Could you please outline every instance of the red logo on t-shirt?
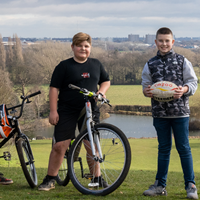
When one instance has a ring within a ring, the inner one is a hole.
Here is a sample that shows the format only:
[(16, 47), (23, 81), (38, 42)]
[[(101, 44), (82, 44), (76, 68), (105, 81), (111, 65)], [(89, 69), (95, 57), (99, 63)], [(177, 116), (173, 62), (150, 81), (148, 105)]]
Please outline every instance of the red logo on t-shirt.
[(82, 76), (84, 77), (82, 78), (90, 78), (90, 74), (86, 72), (81, 75)]

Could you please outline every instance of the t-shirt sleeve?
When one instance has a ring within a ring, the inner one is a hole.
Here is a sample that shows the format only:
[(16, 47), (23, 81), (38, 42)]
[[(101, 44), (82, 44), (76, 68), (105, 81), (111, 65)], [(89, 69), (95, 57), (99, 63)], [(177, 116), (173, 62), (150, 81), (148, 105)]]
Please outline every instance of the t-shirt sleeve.
[(100, 62), (100, 78), (98, 84), (100, 85), (102, 83), (110, 80), (109, 77), (108, 73), (106, 72), (102, 64)]
[(64, 65), (63, 67), (62, 62), (60, 62), (55, 68), (53, 72), (50, 84), (50, 87), (54, 87), (60, 89), (62, 85), (65, 75)]

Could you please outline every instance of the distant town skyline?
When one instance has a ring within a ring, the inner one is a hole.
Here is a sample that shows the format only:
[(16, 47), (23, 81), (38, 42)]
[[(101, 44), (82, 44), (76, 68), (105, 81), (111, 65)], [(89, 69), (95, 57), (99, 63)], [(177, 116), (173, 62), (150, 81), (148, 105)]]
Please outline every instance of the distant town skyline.
[(200, 1), (196, 0), (144, 0), (140, 1), (138, 0), (103, 0), (99, 1), (95, 0), (17, 0), (8, 0), (4, 1), (0, 0), (0, 34), (4, 37), (12, 36), (16, 33), (20, 37), (28, 37), (45, 38), (43, 37), (71, 38), (76, 32), (85, 32), (90, 34), (93, 38), (98, 37), (128, 37), (129, 34), (136, 34), (143, 38), (148, 34), (152, 35), (161, 27), (169, 27), (173, 32), (176, 37), (200, 37), (200, 14), (199, 9), (200, 5)]

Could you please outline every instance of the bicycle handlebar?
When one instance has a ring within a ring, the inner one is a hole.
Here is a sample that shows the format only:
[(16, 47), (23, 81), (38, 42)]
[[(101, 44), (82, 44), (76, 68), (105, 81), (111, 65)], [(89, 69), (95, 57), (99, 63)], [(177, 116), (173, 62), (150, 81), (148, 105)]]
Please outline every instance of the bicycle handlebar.
[(72, 84), (69, 84), (68, 87), (72, 89), (82, 90), (81, 89), (81, 88)]
[(27, 96), (26, 98), (30, 98), (39, 94), (41, 94), (41, 91), (40, 91), (33, 93)]
[(101, 104), (105, 103), (109, 105), (111, 108), (111, 104), (109, 104), (110, 101), (108, 99), (104, 98), (102, 94), (101, 93), (97, 94), (95, 92), (91, 92), (84, 88), (81, 88), (72, 84), (69, 84), (68, 86), (69, 88), (79, 90), (82, 94), (86, 96), (98, 98), (97, 99), (103, 103)]
[(15, 116), (16, 119), (18, 119), (22, 116), (23, 108), (25, 101), (26, 100), (28, 101), (25, 103), (30, 103), (29, 98), (30, 98), (39, 94), (41, 94), (41, 91), (39, 91), (34, 93), (33, 93), (25, 97), (23, 96), (21, 96), (22, 102), (21, 104), (8, 108), (6, 109), (9, 110), (14, 110), (16, 108), (21, 107), (19, 116)]

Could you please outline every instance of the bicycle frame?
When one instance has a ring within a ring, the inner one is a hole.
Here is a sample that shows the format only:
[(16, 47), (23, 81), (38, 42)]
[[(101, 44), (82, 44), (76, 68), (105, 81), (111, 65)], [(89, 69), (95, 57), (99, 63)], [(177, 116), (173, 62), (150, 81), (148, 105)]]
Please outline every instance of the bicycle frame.
[[(77, 89), (83, 93), (86, 101), (85, 102), (85, 109), (86, 115), (83, 122), (80, 133), (81, 132), (84, 130), (84, 125), (86, 124), (87, 129), (91, 147), (93, 159), (96, 161), (103, 162), (104, 159), (103, 158), (100, 144), (99, 140), (98, 135), (94, 128), (94, 123), (92, 115), (91, 103), (89, 99), (89, 97), (97, 97), (98, 100), (98, 95), (94, 94), (96, 93), (93, 94), (93, 92), (89, 92), (88, 90), (83, 88), (78, 88), (80, 87), (70, 84), (69, 83), (69, 88), (76, 89)], [(102, 97), (104, 95), (100, 94), (102, 98), (101, 97), (101, 101), (103, 99), (102, 103), (106, 103), (111, 106), (109, 103), (109, 101)], [(94, 143), (96, 144), (99, 155), (99, 159), (96, 155), (96, 151)], [(94, 140), (93, 137), (92, 132), (93, 131), (94, 136)], [(83, 116), (83, 112), (81, 112), (82, 117)], [(79, 120), (81, 117), (80, 115)]]
[[(82, 124), (80, 132), (81, 132), (86, 128), (87, 128), (89, 138), (92, 152), (93, 159), (96, 161), (103, 162), (103, 158), (100, 144), (98, 135), (94, 129), (94, 123), (93, 119), (92, 114), (91, 102), (90, 102), (88, 97), (86, 95), (85, 97), (86, 101), (85, 103), (85, 107), (82, 111), (79, 117), (79, 120), (85, 113), (85, 117)], [(96, 144), (99, 155), (99, 159), (96, 155), (96, 152), (95, 145)], [(93, 129), (93, 133), (92, 135), (92, 131)], [(94, 138), (93, 136), (94, 134)], [(86, 127), (85, 126), (86, 124)]]

